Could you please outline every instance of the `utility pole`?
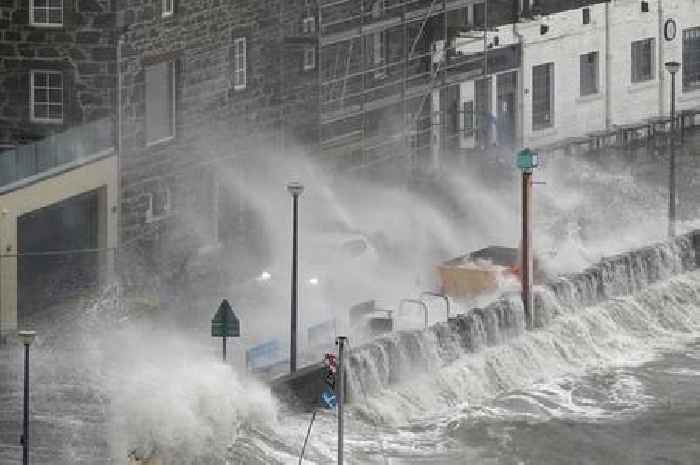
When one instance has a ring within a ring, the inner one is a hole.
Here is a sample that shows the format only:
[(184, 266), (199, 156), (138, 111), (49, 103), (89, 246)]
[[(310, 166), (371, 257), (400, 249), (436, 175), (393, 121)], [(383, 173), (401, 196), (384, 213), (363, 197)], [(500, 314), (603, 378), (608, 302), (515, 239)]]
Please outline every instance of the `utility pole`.
[(532, 180), (533, 170), (538, 164), (538, 154), (526, 148), (518, 153), (517, 158), (517, 167), (521, 169), (522, 173), (522, 225), (521, 248), (521, 285), (526, 327), (530, 329), (534, 328), (532, 283), (533, 271), (532, 234)]
[(336, 337), (336, 344), (338, 345), (337, 374), (336, 382), (337, 390), (337, 409), (338, 431), (338, 456), (337, 465), (343, 465), (344, 440), (343, 436), (344, 432), (343, 419), (343, 412), (345, 392), (344, 354), (344, 346), (347, 338), (343, 336)]

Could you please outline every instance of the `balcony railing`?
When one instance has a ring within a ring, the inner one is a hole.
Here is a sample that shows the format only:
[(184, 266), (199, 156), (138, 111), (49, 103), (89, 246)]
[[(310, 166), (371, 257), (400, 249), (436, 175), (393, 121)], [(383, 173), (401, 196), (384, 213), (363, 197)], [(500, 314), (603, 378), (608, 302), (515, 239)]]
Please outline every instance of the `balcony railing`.
[(113, 148), (113, 119), (105, 118), (53, 135), (39, 141), (28, 144), (17, 145), (4, 150), (0, 149), (0, 189), (30, 177), (36, 176), (62, 166), (77, 163), (84, 159), (89, 159), (103, 154)]

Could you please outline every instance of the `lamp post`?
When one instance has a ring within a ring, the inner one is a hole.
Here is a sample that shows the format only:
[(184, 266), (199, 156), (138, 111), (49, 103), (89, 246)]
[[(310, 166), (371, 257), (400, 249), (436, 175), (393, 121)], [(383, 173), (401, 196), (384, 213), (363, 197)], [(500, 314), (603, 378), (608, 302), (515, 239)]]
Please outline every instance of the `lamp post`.
[(33, 341), (36, 335), (35, 331), (20, 331), (18, 335), (25, 348), (24, 371), (24, 395), (23, 418), (23, 432), (21, 440), (23, 451), (23, 465), (29, 465), (29, 348)]
[(676, 231), (676, 190), (675, 155), (675, 128), (676, 124), (675, 105), (675, 76), (681, 65), (680, 62), (670, 61), (665, 63), (666, 70), (671, 74), (670, 113), (671, 125), (670, 144), (669, 177), (669, 199), (668, 222), (668, 234), (669, 238), (675, 237)]
[(298, 299), (297, 290), (298, 252), (298, 200), (304, 189), (303, 185), (297, 182), (291, 182), (287, 185), (287, 189), (292, 196), (293, 200), (293, 220), (292, 243), (292, 266), (291, 289), (291, 323), (290, 346), (290, 373), (295, 373), (296, 369), (297, 341), (297, 305)]

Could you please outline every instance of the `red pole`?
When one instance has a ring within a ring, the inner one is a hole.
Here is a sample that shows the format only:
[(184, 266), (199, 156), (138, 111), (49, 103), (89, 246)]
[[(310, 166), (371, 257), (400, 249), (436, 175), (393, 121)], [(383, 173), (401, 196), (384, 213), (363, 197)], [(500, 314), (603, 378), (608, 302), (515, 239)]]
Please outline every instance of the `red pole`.
[(532, 316), (533, 303), (532, 286), (533, 263), (532, 262), (532, 175), (532, 169), (524, 169), (522, 175), (522, 224), (521, 255), (521, 285), (526, 327), (532, 329), (534, 322)]

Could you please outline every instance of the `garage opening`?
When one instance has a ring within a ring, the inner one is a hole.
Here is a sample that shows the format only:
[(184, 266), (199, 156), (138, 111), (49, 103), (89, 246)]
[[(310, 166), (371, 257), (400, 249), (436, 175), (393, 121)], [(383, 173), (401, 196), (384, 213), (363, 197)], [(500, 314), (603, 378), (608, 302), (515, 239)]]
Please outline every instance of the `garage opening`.
[(100, 227), (99, 203), (101, 190), (95, 190), (23, 215), (18, 220), (18, 318), (20, 322), (54, 306), (92, 293), (98, 284), (100, 257), (94, 250), (98, 248)]

